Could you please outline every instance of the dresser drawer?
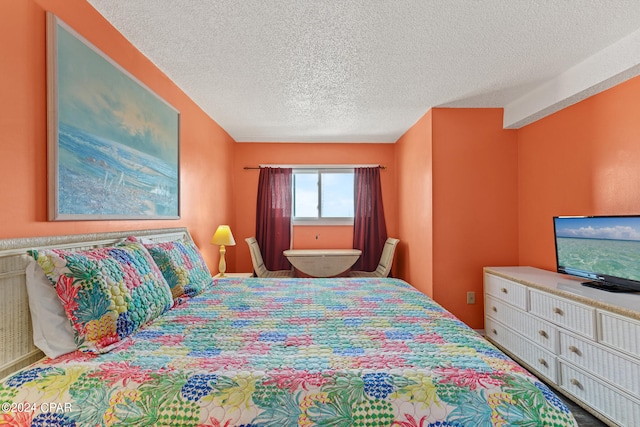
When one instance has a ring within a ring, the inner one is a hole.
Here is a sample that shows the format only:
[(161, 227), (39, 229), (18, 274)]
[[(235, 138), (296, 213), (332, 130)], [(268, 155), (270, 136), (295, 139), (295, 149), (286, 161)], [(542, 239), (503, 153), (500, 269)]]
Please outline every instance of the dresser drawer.
[(557, 362), (554, 354), (536, 345), (522, 336), (512, 331), (501, 323), (497, 322), (488, 317), (485, 322), (485, 330), (488, 338), (502, 347), (509, 353), (521, 360), (538, 373), (553, 382), (557, 382)]
[(629, 395), (618, 390), (588, 374), (578, 369), (571, 366), (560, 360), (559, 364), (560, 366), (561, 388), (581, 400), (600, 413), (622, 426), (626, 426), (630, 427), (637, 426), (640, 419), (640, 402)]
[(625, 352), (634, 357), (640, 357), (640, 321), (623, 317), (612, 313), (598, 310), (599, 333), (598, 341), (609, 346)]
[(542, 317), (542, 318), (576, 333), (595, 340), (596, 338), (596, 312), (595, 308), (572, 301), (550, 294), (534, 290), (530, 290), (530, 313)]
[(485, 296), (485, 305), (486, 315), (500, 322), (535, 342), (535, 343), (556, 354), (558, 338), (556, 326), (541, 320), (507, 304), (489, 295)]
[(484, 274), (484, 281), (485, 293), (513, 305), (526, 311), (528, 307), (527, 300), (527, 288), (522, 285), (494, 275), (488, 274)]
[(559, 355), (563, 358), (597, 376), (601, 377), (612, 384), (629, 392), (634, 395), (640, 395), (640, 360), (633, 361), (628, 357), (605, 347), (586, 340), (577, 336), (567, 334), (561, 331), (560, 334), (560, 351)]

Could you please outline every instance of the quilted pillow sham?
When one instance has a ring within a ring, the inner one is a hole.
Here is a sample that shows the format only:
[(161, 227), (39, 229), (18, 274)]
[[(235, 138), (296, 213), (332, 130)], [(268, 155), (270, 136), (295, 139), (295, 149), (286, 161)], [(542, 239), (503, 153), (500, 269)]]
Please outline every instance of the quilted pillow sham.
[(182, 297), (191, 297), (200, 293), (212, 283), (212, 276), (197, 246), (190, 240), (182, 240), (167, 242), (149, 242), (143, 239), (139, 240), (135, 237), (129, 237), (127, 241), (141, 241), (148, 250), (161, 271), (171, 290), (172, 295), (174, 299)]
[(167, 311), (173, 304), (170, 288), (147, 250), (141, 243), (128, 241), (116, 246), (100, 248), (84, 251), (50, 250), (34, 250), (29, 253), (36, 260), (54, 286), (74, 331), (76, 344), (81, 351), (97, 353), (107, 352), (121, 344), (123, 340), (144, 325)]

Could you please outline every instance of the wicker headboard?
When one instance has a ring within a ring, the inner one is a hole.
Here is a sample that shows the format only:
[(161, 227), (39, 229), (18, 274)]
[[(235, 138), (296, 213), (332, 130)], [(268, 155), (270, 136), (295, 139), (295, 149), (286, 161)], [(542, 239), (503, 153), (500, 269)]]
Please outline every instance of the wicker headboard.
[(30, 249), (60, 248), (77, 250), (109, 246), (129, 236), (144, 236), (149, 239), (160, 242), (179, 240), (184, 238), (192, 239), (186, 228), (171, 228), (167, 229), (159, 229), (59, 236), (10, 239), (0, 240), (0, 379), (45, 356), (33, 343), (33, 333), (30, 316), (26, 284), (26, 277), (25, 270), (29, 260), (26, 251)]

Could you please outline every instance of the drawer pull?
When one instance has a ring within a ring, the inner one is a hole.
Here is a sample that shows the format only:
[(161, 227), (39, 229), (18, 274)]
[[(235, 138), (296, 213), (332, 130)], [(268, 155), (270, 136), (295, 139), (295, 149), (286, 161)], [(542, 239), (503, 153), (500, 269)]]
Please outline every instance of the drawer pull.
[(495, 335), (497, 335), (497, 330), (496, 329), (492, 329), (491, 332)]
[(509, 293), (508, 292), (508, 289), (503, 287), (502, 289), (501, 287), (501, 292), (505, 294)]
[(492, 309), (492, 311), (497, 313), (498, 309), (497, 311), (497, 307), (493, 306)]
[(583, 386), (577, 379), (573, 378), (571, 380), (570, 378), (570, 383), (579, 389), (582, 390), (585, 388)]
[(580, 350), (576, 347), (572, 345), (573, 346), (569, 346), (569, 351), (579, 356), (583, 355), (582, 354)]
[(544, 330), (539, 330), (538, 334), (544, 338), (548, 338), (549, 337), (547, 332)]
[(538, 360), (541, 365), (547, 367), (548, 367), (548, 364), (546, 360), (542, 358), (541, 358)]
[(560, 316), (564, 315), (564, 313), (562, 309), (558, 307), (555, 307), (553, 310), (554, 313), (560, 315)]

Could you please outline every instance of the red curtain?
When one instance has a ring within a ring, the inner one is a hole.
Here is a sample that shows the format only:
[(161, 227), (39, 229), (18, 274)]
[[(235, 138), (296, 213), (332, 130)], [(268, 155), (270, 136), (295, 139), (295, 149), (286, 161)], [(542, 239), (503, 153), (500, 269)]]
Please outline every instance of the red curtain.
[(371, 271), (375, 270), (379, 262), (387, 236), (380, 180), (380, 167), (370, 167), (368, 168), (354, 168), (354, 227), (353, 248), (362, 250), (362, 254), (359, 260), (352, 268), (354, 270)]
[(256, 239), (259, 245), (266, 268), (270, 270), (287, 270), (292, 267), (282, 252), (290, 248), (292, 212), (292, 168), (260, 168), (256, 217)]

